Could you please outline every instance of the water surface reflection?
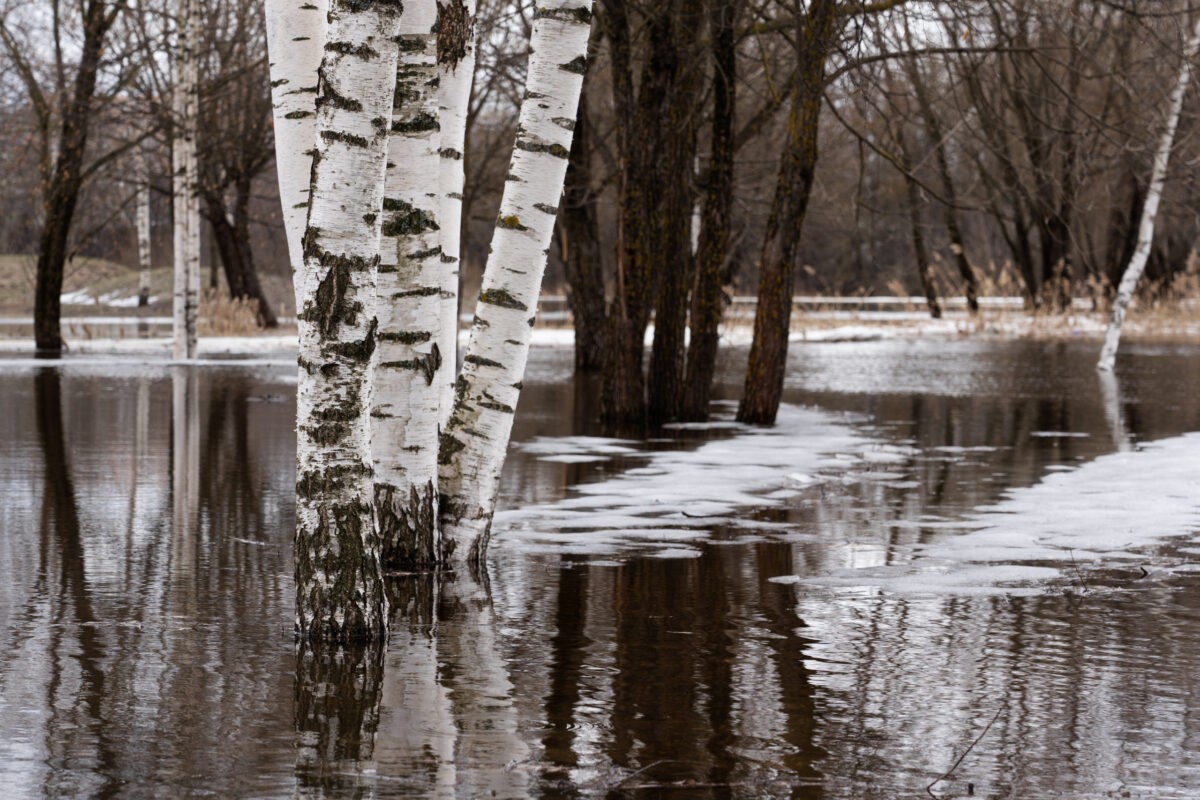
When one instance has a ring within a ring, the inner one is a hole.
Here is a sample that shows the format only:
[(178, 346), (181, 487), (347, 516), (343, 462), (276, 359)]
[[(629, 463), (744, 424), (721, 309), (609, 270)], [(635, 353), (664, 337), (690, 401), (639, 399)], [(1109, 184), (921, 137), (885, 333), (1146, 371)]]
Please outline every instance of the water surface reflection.
[[(1192, 662), (1200, 647), (1200, 587), (1187, 573), (1068, 586), (1034, 597), (903, 596), (823, 591), (778, 581), (856, 563), (886, 563), (915, 542), (951, 535), (923, 521), (955, 516), (1107, 452), (1199, 428), (1200, 350), (1176, 347), (1134, 349), (1115, 386), (1097, 382), (1086, 346), (1033, 343), (917, 345), (885, 343), (801, 347), (792, 364), (788, 399), (827, 408), (889, 450), (888, 477), (816, 486), (773, 508), (746, 511), (763, 525), (715, 528), (688, 558), (526, 552), (499, 537), (487, 575), (408, 576), (395, 582), (393, 636), (384, 649), (295, 648), (291, 637), (294, 413), (290, 367), (92, 367), (78, 362), (5, 367), (0, 433), (0, 779), (8, 796), (437, 797), (918, 797), (995, 720), (935, 794), (1004, 797), (1193, 797), (1200, 793), (1200, 722)], [(535, 351), (516, 438), (594, 433), (591, 387), (569, 381), (569, 352)], [(503, 503), (514, 506), (558, 501), (577, 483), (600, 481), (645, 462), (637, 453), (586, 463), (551, 462), (517, 449), (503, 481)], [(697, 433), (679, 433), (646, 448), (697, 447)]]

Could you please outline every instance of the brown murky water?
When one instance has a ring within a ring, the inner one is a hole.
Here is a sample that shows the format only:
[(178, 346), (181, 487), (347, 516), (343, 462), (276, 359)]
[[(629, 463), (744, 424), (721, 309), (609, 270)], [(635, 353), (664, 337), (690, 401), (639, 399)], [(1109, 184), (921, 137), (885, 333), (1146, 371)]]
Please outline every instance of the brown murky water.
[[(804, 345), (793, 358), (787, 400), (821, 407), (862, 437), (903, 454), (888, 480), (830, 481), (779, 504), (746, 510), (743, 526), (720, 526), (682, 552), (535, 550), (499, 535), (487, 575), (398, 582), (394, 635), (384, 651), (298, 653), (291, 637), (292, 369), (285, 365), (169, 367), (70, 361), (51, 367), (6, 360), (0, 373), (0, 784), (6, 797), (691, 797), (901, 798), (931, 794), (1007, 798), (1200, 797), (1200, 575), (1140, 581), (1103, 573), (1035, 596), (837, 592), (771, 580), (889, 556), (922, 535), (921, 519), (961, 515), (1023, 485), (1130, 444), (1200, 429), (1200, 347), (1134, 347), (1107, 396), (1091, 368), (1094, 346), (1070, 343), (877, 343)], [(535, 350), (516, 439), (591, 434), (595, 387), (572, 381), (566, 351)], [(526, 511), (646, 464), (637, 451), (600, 461), (549, 461), (518, 447), (505, 474), (503, 504)], [(717, 432), (669, 434), (634, 450), (690, 449)]]

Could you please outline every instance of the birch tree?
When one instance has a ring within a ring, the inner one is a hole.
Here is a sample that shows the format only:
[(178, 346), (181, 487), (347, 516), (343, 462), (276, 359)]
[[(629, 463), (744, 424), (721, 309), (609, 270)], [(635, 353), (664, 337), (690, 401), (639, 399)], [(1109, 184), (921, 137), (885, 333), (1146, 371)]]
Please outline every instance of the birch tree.
[(1151, 180), (1145, 197), (1135, 249), (1121, 280), (1113, 305), (1104, 343), (1096, 369), (1107, 372), (1113, 371), (1124, 319), (1138, 282), (1145, 269), (1151, 251), (1157, 214), (1163, 191), (1172, 148), (1191, 74), (1192, 62), (1200, 51), (1200, 19), (1198, 19), (1185, 47), (1181, 67), (1170, 98), (1166, 124), (1154, 158)]
[(441, 382), (441, 409), (439, 420), (444, 426), (451, 410), (457, 361), (459, 300), (458, 294), (461, 265), (463, 201), (465, 185), (464, 158), (468, 111), (476, 62), (476, 0), (439, 0), (439, 16), (437, 54), (439, 69), (438, 91), (441, 159), (438, 177), (441, 261), (444, 266), (442, 277), (442, 303), (438, 343), (442, 358), (449, 366)]
[[(428, 561), (481, 559), (485, 551), (497, 488), (529, 348), (533, 319), (564, 176), (585, 65), (592, 4), (589, 0), (558, 0), (537, 8), (520, 128), (471, 339), (446, 432), (436, 439), (444, 405), (439, 375), (446, 294), (442, 228), (436, 220), (446, 193), (438, 181), (448, 157), (439, 135), (438, 48), (432, 36), (435, 5), (411, 0), (402, 15), (399, 2), (335, 0), (330, 9), (316, 105), (315, 148), (302, 262), (297, 271), (300, 340), (296, 565), (298, 633), (306, 637), (339, 640), (384, 637), (387, 603), (382, 584), (382, 544), (399, 542)], [(305, 87), (303, 70), (285, 58), (288, 35), (277, 16), (288, 10), (281, 1), (270, 8), (277, 118), (306, 120), (307, 106), (282, 89), (290, 83)], [(300, 170), (303, 162), (292, 153), (281, 157), (281, 172)], [(304, 136), (297, 125), (293, 140), (298, 146)], [(447, 538), (437, 544), (438, 526)]]
[(143, 151), (138, 155), (137, 166), (136, 207), (136, 226), (139, 272), (138, 306), (143, 307), (149, 305), (152, 262), (152, 246), (151, 209), (148, 155)]
[(441, 441), (439, 458), (442, 552), (450, 560), (478, 562), (486, 552), (500, 476), (527, 361), (540, 288), (564, 180), (587, 55), (592, 0), (548, 0), (537, 7), (531, 40), (526, 90), (519, 117), (518, 133), (461, 374), (456, 381), (454, 406)]
[(295, 308), (299, 310), (302, 304), (300, 275), (303, 262), (302, 239), (307, 219), (313, 149), (316, 139), (316, 113), (317, 77), (326, 37), (328, 0), (265, 0), (265, 6), (278, 180), (296, 300)]
[(200, 277), (200, 237), (198, 156), (197, 150), (199, 90), (198, 49), (200, 25), (198, 0), (180, 0), (178, 7), (178, 20), (174, 82), (172, 97), (173, 125), (172, 148), (172, 176), (174, 223), (174, 251), (173, 357), (178, 360), (196, 358), (197, 324)]
[(297, 520), (296, 543), (297, 631), (302, 637), (341, 640), (385, 638), (387, 604), (382, 577), (380, 540), (372, 521), (373, 494), (367, 410), (372, 402), (369, 366), (375, 347), (376, 321), (373, 316), (378, 263), (384, 179), (397, 64), (396, 39), (401, 8), (399, 0), (334, 0), (329, 9), (329, 24), (318, 83), (316, 141), (300, 283), (301, 308), (298, 317), (300, 347), (297, 398)]
[(437, 7), (435, 0), (406, 0), (399, 28), (399, 61), (389, 139), (377, 294), (378, 346), (371, 424), (376, 524), (383, 543), (386, 567), (399, 570), (434, 563), (437, 520), (437, 452), (443, 386), (450, 383), (454, 365), (443, 363), (440, 316), (446, 312), (441, 255), (439, 216), (442, 200), (437, 186), (441, 169), (438, 98)]

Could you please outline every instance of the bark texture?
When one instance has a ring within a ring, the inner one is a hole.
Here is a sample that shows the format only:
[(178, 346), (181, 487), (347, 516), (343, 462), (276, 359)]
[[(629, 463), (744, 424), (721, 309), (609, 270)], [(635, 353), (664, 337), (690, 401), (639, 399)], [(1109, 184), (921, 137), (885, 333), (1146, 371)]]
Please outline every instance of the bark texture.
[(136, 223), (139, 275), (138, 307), (144, 307), (149, 304), (152, 263), (152, 244), (151, 211), (148, 158), (143, 151), (139, 156), (137, 164), (136, 213)]
[(825, 65), (836, 31), (837, 7), (834, 0), (813, 0), (797, 31), (799, 63), (791, 88), (785, 145), (760, 260), (760, 276), (753, 339), (738, 420), (750, 424), (770, 425), (774, 423), (782, 396), (798, 246), (817, 163), (819, 120), (823, 94)]
[(469, 103), (476, 62), (475, 0), (438, 0), (437, 56), (439, 65), (438, 98), (438, 115), (440, 126), (440, 166), (438, 176), (441, 260), (442, 265), (440, 326), (437, 341), (447, 368), (439, 379), (441, 409), (438, 421), (444, 426), (449, 416), (454, 398), (454, 380), (457, 370), (459, 306), (459, 288), (464, 189), (465, 185), (464, 156)]
[(387, 604), (381, 565), (381, 543), (372, 521), (373, 492), (368, 423), (371, 392), (368, 367), (375, 349), (375, 297), (385, 168), (397, 64), (396, 39), (401, 8), (399, 0), (333, 0), (319, 82), (316, 152), (313, 163), (301, 290), (304, 303), (298, 317), (300, 339), (297, 448), (298, 461), (296, 554), (297, 628), (300, 637), (341, 641), (383, 638), (386, 634)]
[(691, 335), (683, 393), (682, 417), (690, 422), (707, 420), (714, 378), (719, 339), (719, 327), (724, 311), (723, 277), (730, 244), (735, 152), (733, 126), (736, 109), (736, 42), (734, 29), (737, 4), (731, 0), (719, 0), (712, 6), (711, 19), (712, 58), (714, 67), (711, 153), (703, 204), (700, 236), (696, 257), (696, 275), (691, 301), (690, 324)]
[(232, 215), (227, 207), (223, 191), (202, 191), (204, 203), (203, 213), (209, 223), (213, 242), (218, 252), (231, 298), (252, 300), (255, 304), (258, 321), (263, 328), (278, 327), (278, 320), (259, 280), (250, 237), (250, 208), (252, 181), (249, 175), (239, 177), (234, 186)]
[(389, 139), (376, 306), (379, 325), (371, 417), (375, 523), (383, 544), (385, 569), (406, 570), (433, 564), (437, 559), (437, 457), (442, 385), (449, 385), (451, 365), (445, 364), (441, 353), (442, 276), (447, 272), (441, 260), (438, 183), (440, 167), (439, 140), (437, 36), (436, 25), (438, 10), (435, 0), (406, 0), (398, 34), (399, 55)]
[(1198, 20), (1186, 46), (1177, 80), (1171, 94), (1165, 127), (1155, 155), (1151, 179), (1143, 206), (1136, 248), (1118, 287), (1097, 368), (1108, 373), (1113, 370), (1124, 319), (1138, 282), (1145, 268), (1151, 252), (1156, 218), (1164, 187), (1171, 153), (1192, 71), (1192, 63), (1200, 51), (1200, 20)]
[(592, 132), (587, 109), (587, 86), (581, 95), (564, 187), (563, 206), (559, 219), (558, 238), (568, 286), (568, 300), (572, 315), (575, 338), (575, 370), (581, 373), (598, 372), (602, 366), (605, 340), (605, 290), (599, 228), (590, 162)]
[(445, 559), (479, 563), (486, 553), (498, 486), (529, 350), (537, 302), (563, 186), (587, 56), (592, 3), (588, 0), (545, 0), (535, 11), (525, 99), (520, 110), (518, 133), (470, 337), (463, 368), (456, 382), (455, 404), (440, 446), (441, 532)]
[(172, 100), (173, 121), (172, 140), (172, 173), (174, 230), (173, 355), (176, 360), (196, 358), (197, 329), (200, 283), (200, 224), (198, 150), (198, 118), (199, 96), (198, 46), (200, 35), (200, 13), (199, 0), (180, 0), (178, 7), (178, 26)]
[(682, 0), (668, 5), (668, 41), (657, 69), (670, 69), (670, 84), (666, 92), (665, 117), (658, 122), (663, 137), (658, 155), (661, 166), (661, 181), (655, 195), (657, 202), (651, 218), (656, 223), (647, 227), (648, 245), (652, 260), (651, 268), (658, 276), (654, 334), (650, 360), (647, 399), (647, 420), (653, 426), (680, 419), (684, 389), (685, 337), (693, 261), (692, 239), (694, 208), (693, 173), (696, 153), (701, 81), (702, 72), (696, 60), (699, 36), (704, 30), (699, 0)]
[(295, 309), (302, 309), (301, 278), (303, 259), (302, 240), (306, 224), (316, 130), (317, 77), (325, 43), (329, 0), (265, 0), (266, 22), (272, 94), (276, 161), (283, 215), (296, 297)]
[(34, 332), (38, 352), (58, 353), (65, 347), (61, 334), (61, 296), (65, 264), (69, 254), (69, 236), (83, 182), (83, 165), (92, 114), (92, 103), (106, 37), (121, 8), (98, 0), (89, 0), (81, 7), (83, 32), (78, 69), (70, 96), (61, 109), (61, 132), (54, 166), (43, 196), (45, 219), (39, 241), (34, 300)]

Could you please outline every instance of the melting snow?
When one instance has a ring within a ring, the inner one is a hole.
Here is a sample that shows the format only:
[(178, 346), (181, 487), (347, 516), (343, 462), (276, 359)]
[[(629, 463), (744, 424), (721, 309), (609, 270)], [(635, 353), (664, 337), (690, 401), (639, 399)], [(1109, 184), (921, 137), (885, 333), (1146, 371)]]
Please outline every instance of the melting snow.
[[(1035, 486), (1010, 490), (1002, 501), (980, 509), (958, 525), (967, 531), (912, 548), (912, 561), (903, 565), (839, 570), (825, 576), (805, 579), (804, 583), (849, 588), (877, 587), (896, 592), (942, 592), (972, 594), (1030, 590), (1029, 583), (1072, 577), (1077, 568), (1147, 561), (1153, 556), (1147, 550), (1172, 538), (1200, 535), (1200, 432), (1146, 444), (1139, 450), (1109, 454), (1068, 472), (1052, 472)], [(1193, 570), (1191, 565), (1179, 565), (1173, 571)]]
[[(813, 409), (782, 406), (774, 429), (737, 426), (732, 438), (705, 443), (693, 450), (645, 452), (646, 464), (604, 481), (576, 486), (567, 498), (551, 504), (498, 511), (495, 524), (505, 539), (529, 550), (586, 553), (610, 553), (632, 547), (680, 555), (671, 545), (710, 536), (705, 526), (720, 524), (765, 528), (774, 527), (742, 519), (744, 508), (777, 506), (828, 477), (864, 463), (864, 458), (890, 463), (908, 449), (884, 447), (851, 427), (843, 417)], [(609, 449), (624, 450), (628, 443), (612, 440), (571, 437), (560, 439), (540, 439), (523, 447), (546, 458), (558, 455), (607, 454)]]

